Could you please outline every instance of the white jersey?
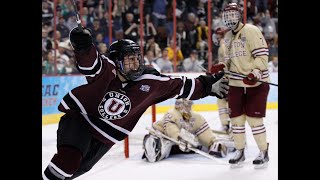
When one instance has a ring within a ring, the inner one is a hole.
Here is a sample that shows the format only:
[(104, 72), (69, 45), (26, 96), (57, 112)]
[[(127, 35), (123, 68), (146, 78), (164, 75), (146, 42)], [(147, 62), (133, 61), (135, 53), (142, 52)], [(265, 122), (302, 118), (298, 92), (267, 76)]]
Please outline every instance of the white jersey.
[(237, 73), (235, 74), (229, 75), (229, 85), (239, 87), (253, 87), (262, 84), (258, 82), (254, 85), (248, 85), (243, 83), (243, 78), (236, 74), (239, 74), (247, 76), (253, 69), (259, 69), (262, 73), (262, 81), (270, 82), (269, 74), (268, 69), (268, 57), (269, 53), (267, 44), (263, 35), (259, 29), (255, 26), (250, 24), (240, 24), (236, 34), (232, 31), (227, 32), (224, 38), (226, 49), (226, 61), (221, 63), (225, 64), (228, 70), (232, 73)]

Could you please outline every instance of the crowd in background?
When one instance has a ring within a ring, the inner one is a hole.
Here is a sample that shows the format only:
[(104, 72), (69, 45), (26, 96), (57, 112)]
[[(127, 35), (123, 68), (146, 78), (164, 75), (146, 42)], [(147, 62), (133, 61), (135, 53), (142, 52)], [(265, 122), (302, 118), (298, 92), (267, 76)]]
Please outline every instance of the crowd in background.
[[(176, 72), (202, 72), (201, 66), (207, 69), (208, 63), (208, 37), (212, 36), (212, 59), (214, 64), (219, 61), (219, 49), (223, 36), (227, 29), (223, 24), (221, 11), (226, 4), (230, 2), (238, 2), (243, 8), (243, 0), (211, 0), (211, 26), (208, 28), (207, 9), (207, 0), (176, 0), (176, 68)], [(70, 30), (77, 26), (76, 19), (76, 14), (74, 9), (72, 0), (57, 0), (56, 11), (56, 16), (54, 16), (54, 5), (53, 0), (42, 0), (42, 71), (43, 75), (60, 75), (79, 74), (75, 66), (75, 62), (74, 55), (69, 40), (69, 34)], [(82, 10), (80, 14), (82, 25), (91, 29), (95, 45), (101, 53), (107, 52), (110, 40), (109, 37), (109, 25), (112, 24), (112, 42), (118, 39), (127, 38), (132, 40), (140, 44), (140, 15), (139, 4), (140, 0), (112, 0), (112, 22), (109, 22), (108, 5), (108, 0), (85, 0), (79, 1), (75, 0), (79, 8), (82, 1)], [(150, 65), (154, 67), (159, 71), (163, 73), (174, 72), (173, 7), (172, 0), (144, 0), (143, 5), (143, 49), (146, 65)], [(247, 0), (247, 23), (256, 25), (262, 32), (268, 44), (269, 52), (269, 72), (278, 72), (278, 0)], [(54, 31), (54, 22), (56, 22), (56, 31)], [(209, 34), (209, 28), (211, 28), (212, 34)]]

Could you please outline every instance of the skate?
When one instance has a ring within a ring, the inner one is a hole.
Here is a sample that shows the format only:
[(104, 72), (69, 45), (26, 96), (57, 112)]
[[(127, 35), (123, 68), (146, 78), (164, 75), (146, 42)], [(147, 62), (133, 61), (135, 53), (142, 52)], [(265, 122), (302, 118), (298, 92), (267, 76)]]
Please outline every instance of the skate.
[(242, 162), (243, 163), (245, 159), (244, 151), (244, 147), (243, 149), (237, 150), (236, 149), (236, 153), (234, 157), (229, 160), (229, 164), (231, 164), (231, 166), (229, 167), (234, 168), (239, 168), (243, 166)]
[[(268, 146), (267, 149), (263, 151), (260, 151), (260, 152), (257, 158), (253, 160), (253, 164), (255, 169), (259, 169), (266, 168), (268, 165), (269, 158), (268, 153)], [(269, 144), (268, 145), (269, 147)]]

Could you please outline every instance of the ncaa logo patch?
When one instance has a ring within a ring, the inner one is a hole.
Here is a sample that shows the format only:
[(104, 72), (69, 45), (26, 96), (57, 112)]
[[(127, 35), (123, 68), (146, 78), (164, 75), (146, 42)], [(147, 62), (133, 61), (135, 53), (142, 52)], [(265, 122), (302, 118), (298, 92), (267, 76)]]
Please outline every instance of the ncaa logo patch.
[(100, 114), (104, 119), (109, 120), (113, 120), (120, 119), (126, 116), (129, 112), (131, 108), (131, 103), (129, 98), (125, 95), (121, 93), (113, 91), (109, 91), (104, 97), (98, 107), (98, 110)]

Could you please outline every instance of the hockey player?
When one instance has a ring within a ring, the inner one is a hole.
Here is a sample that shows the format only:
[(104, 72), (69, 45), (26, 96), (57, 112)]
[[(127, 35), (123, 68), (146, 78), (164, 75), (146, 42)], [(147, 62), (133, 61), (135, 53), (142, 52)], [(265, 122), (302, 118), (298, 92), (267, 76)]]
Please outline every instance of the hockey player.
[(244, 24), (241, 22), (242, 18), (242, 13), (240, 7), (235, 3), (229, 3), (223, 10), (223, 22), (231, 30), (225, 34), (225, 39), (227, 62), (221, 62), (211, 67), (211, 73), (216, 73), (222, 70), (228, 70), (231, 74), (229, 77), (229, 84), (230, 88), (228, 96), (228, 103), (231, 111), (229, 115), (231, 119), (233, 136), (235, 142), (235, 146), (237, 150), (235, 156), (228, 161), (234, 167), (236, 167), (245, 160), (244, 148), (246, 143), (245, 134), (245, 122), (247, 122), (251, 128), (254, 138), (260, 151), (259, 155), (253, 161), (253, 163), (257, 168), (266, 166), (269, 160), (268, 151), (268, 145), (266, 135), (266, 129), (263, 122), (263, 116), (265, 118), (267, 98), (270, 88), (268, 83), (257, 82), (257, 80), (268, 82), (270, 82), (268, 67), (268, 48), (264, 37), (260, 30), (255, 26), (250, 24)]
[[(219, 119), (221, 123), (222, 127), (221, 130), (225, 132), (227, 134), (229, 134), (230, 130), (230, 121), (228, 103), (227, 98), (222, 98), (224, 99), (217, 99), (218, 110), (219, 114)], [(224, 27), (218, 27), (215, 31), (216, 37), (219, 43), (218, 54), (218, 61), (221, 62), (225, 62), (226, 60), (225, 48), (224, 39), (225, 31)], [(226, 76), (228, 75), (224, 75)], [(229, 77), (225, 77), (227, 78)]]
[(51, 180), (73, 179), (89, 171), (110, 149), (114, 144), (120, 142), (128, 136), (140, 118), (149, 106), (161, 102), (170, 98), (176, 98), (199, 99), (209, 95), (224, 98), (228, 90), (228, 86), (222, 78), (225, 73), (221, 73), (210, 75), (202, 75), (196, 78), (189, 78), (181, 76), (166, 76), (161, 74), (152, 68), (145, 67), (144, 62), (139, 46), (131, 40), (125, 39), (118, 40), (112, 43), (109, 48), (107, 54), (100, 54), (97, 50), (93, 43), (90, 29), (86, 28), (80, 29), (77, 27), (70, 31), (70, 41), (74, 50), (76, 60), (77, 70), (86, 77), (87, 83), (73, 89), (66, 94), (61, 101), (58, 108), (61, 112), (66, 113), (60, 118), (57, 134), (57, 151), (44, 171), (43, 178)]
[[(204, 117), (200, 114), (193, 111), (192, 110), (193, 101), (182, 98), (176, 100), (174, 108), (170, 109), (162, 118), (160, 121), (153, 123), (152, 127), (156, 130), (173, 139), (179, 142), (178, 146), (181, 152), (189, 152), (188, 147), (192, 147), (200, 149), (205, 149), (210, 154), (218, 158), (225, 157), (228, 151), (227, 146), (217, 140), (210, 128)], [(176, 144), (171, 141), (150, 133), (145, 136), (143, 143), (144, 153), (143, 158), (150, 162), (155, 162), (167, 158), (170, 154), (174, 154), (178, 153), (175, 148)]]

